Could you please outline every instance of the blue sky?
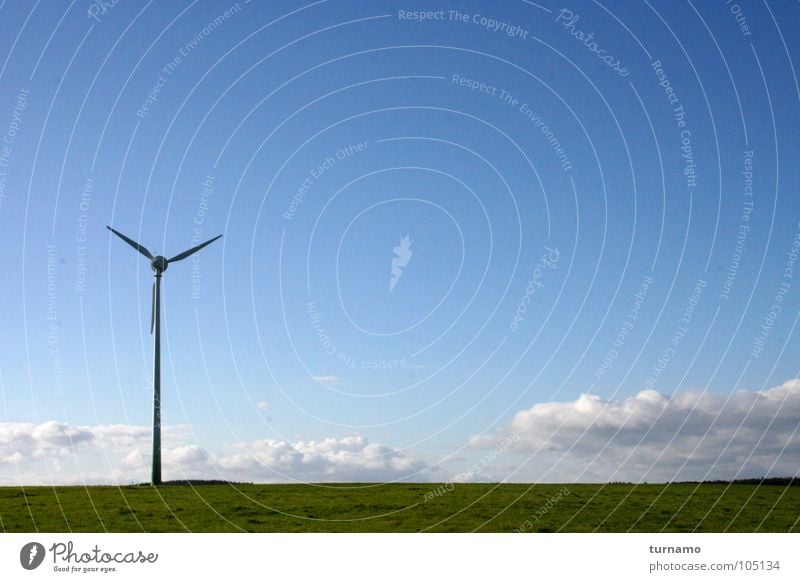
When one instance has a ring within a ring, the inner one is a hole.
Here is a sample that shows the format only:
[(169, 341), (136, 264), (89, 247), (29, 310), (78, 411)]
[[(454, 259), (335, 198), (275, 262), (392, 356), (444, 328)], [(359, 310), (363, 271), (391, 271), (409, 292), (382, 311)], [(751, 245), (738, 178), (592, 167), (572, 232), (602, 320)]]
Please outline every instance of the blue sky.
[[(165, 476), (217, 474), (255, 480), (448, 479), (480, 464), (476, 480), (584, 480), (747, 476), (796, 472), (799, 406), (797, 321), (800, 302), (793, 245), (800, 230), (798, 139), (800, 92), (795, 68), (797, 4), (790, 3), (687, 3), (378, 2), (240, 2), (100, 3), (3, 3), (0, 7), (0, 154), (0, 238), (6, 283), (2, 305), (0, 482), (95, 481), (145, 475), (152, 407), (151, 271), (146, 261), (105, 229), (108, 224), (167, 257), (220, 233), (224, 238), (166, 272), (163, 289), (163, 419), (168, 431)], [(648, 446), (667, 454), (658, 462), (647, 459)], [(601, 451), (580, 445), (588, 440), (608, 444)]]

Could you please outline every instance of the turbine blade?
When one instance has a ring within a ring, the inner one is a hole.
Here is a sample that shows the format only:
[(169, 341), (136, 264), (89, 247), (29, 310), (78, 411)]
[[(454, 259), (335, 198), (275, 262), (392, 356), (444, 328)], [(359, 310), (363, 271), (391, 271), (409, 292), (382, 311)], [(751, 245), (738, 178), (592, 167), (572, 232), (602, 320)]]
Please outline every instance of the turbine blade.
[(156, 284), (154, 280), (153, 285), (152, 292), (151, 315), (151, 336), (153, 333), (155, 324), (156, 310)]
[(153, 260), (153, 256), (148, 249), (129, 238), (107, 225), (107, 228), (149, 259)]
[(218, 236), (179, 254), (172, 258), (168, 259), (168, 263), (182, 260), (188, 257), (213, 242), (222, 237), (222, 235), (218, 235)]

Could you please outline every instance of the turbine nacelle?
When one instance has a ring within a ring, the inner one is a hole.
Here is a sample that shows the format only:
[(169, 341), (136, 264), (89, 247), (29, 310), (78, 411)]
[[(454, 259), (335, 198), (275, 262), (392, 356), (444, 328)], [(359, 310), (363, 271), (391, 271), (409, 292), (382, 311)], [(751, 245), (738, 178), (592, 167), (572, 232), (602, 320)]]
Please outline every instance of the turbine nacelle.
[(163, 256), (159, 256), (154, 257), (151, 261), (151, 267), (154, 272), (158, 275), (164, 272), (168, 267), (169, 261)]
[(150, 260), (151, 269), (153, 270), (156, 278), (153, 285), (153, 299), (151, 315), (151, 332), (152, 334), (157, 320), (157, 311), (158, 293), (157, 282), (160, 278), (163, 272), (167, 270), (169, 263), (179, 261), (188, 257), (220, 238), (223, 235), (219, 235), (203, 243), (189, 249), (169, 259), (161, 255), (154, 256), (147, 248), (107, 225), (108, 229)]

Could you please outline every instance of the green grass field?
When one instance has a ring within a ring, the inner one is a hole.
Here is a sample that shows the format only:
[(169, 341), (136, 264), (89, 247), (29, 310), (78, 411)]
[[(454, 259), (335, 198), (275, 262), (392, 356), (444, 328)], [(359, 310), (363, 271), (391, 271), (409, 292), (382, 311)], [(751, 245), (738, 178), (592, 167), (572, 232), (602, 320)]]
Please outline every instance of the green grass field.
[(206, 484), (194, 485), (107, 487), (0, 487), (0, 531), (11, 532), (479, 532), (785, 532), (800, 531), (800, 487), (737, 484), (601, 485), (392, 484), (292, 485)]

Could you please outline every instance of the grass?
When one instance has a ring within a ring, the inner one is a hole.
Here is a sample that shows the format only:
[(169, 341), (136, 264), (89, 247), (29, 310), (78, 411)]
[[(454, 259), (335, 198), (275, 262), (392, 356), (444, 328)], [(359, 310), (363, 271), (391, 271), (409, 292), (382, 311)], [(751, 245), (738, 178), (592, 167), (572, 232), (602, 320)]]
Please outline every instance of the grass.
[(692, 532), (800, 532), (800, 487), (748, 484), (667, 484), (649, 485), (618, 484), (536, 485), (512, 484), (406, 484), (272, 485), (190, 484), (153, 486), (37, 487), (0, 487), (0, 532), (447, 532)]

